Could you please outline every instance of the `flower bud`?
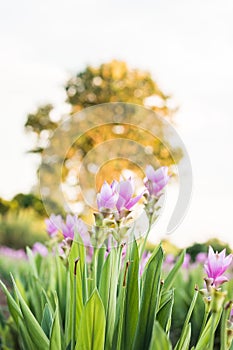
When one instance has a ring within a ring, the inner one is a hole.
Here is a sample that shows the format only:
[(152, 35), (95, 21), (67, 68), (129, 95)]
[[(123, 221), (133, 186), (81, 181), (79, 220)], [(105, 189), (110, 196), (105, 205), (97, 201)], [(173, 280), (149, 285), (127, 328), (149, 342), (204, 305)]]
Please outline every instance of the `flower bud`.
[(213, 313), (216, 313), (220, 311), (220, 310), (223, 306), (224, 301), (227, 294), (227, 292), (225, 291), (215, 290), (217, 289), (213, 288), (211, 293), (212, 297), (211, 304), (211, 309)]

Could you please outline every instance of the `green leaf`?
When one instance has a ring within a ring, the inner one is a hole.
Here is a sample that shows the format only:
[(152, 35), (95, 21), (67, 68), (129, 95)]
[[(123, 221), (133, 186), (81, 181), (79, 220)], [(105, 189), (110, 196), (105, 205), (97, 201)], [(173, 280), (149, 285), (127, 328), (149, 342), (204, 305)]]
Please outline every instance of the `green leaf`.
[(185, 250), (183, 250), (178, 259), (176, 263), (172, 269), (169, 273), (164, 282), (163, 290), (169, 290), (172, 286), (175, 279), (179, 271), (179, 270), (183, 263), (185, 254), (186, 253)]
[(12, 296), (9, 292), (7, 288), (4, 283), (0, 280), (0, 284), (6, 296), (9, 310), (12, 317), (15, 323), (18, 324), (18, 320), (19, 316), (21, 319), (23, 316), (21, 310), (19, 306), (16, 302)]
[(105, 328), (106, 324), (105, 313), (104, 307), (99, 294), (97, 290), (95, 289), (85, 306), (82, 315), (75, 350), (104, 350), (105, 334)]
[(106, 247), (104, 246), (105, 247), (101, 247), (98, 251), (97, 268), (97, 274), (96, 278), (97, 282), (97, 286), (99, 286), (100, 279), (102, 271), (103, 266), (105, 261)]
[[(172, 350), (172, 347), (169, 339), (167, 335), (161, 327), (159, 323), (156, 320), (154, 323), (152, 336), (151, 339), (150, 343), (149, 350)], [(146, 349), (146, 347), (144, 347), (140, 349)]]
[(52, 350), (60, 350), (62, 349), (61, 342), (61, 335), (62, 331), (60, 326), (59, 315), (59, 308), (58, 303), (57, 296), (55, 296), (56, 304), (56, 308), (53, 321), (51, 333), (50, 344), (49, 349)]
[(157, 319), (164, 330), (167, 334), (169, 331), (171, 326), (172, 310), (174, 302), (174, 290), (170, 290), (172, 291), (168, 291), (162, 294), (160, 305), (160, 308), (157, 314)]
[(100, 280), (99, 293), (104, 306), (106, 318), (106, 332), (105, 345), (105, 349), (112, 349), (112, 341), (114, 332), (114, 328), (116, 315), (116, 304), (117, 294), (118, 272), (118, 252), (117, 247), (116, 249), (112, 249), (107, 258), (103, 267)]
[[(195, 350), (201, 350), (208, 349), (209, 344), (211, 336), (212, 336), (212, 330), (215, 332), (221, 317), (221, 311), (216, 314), (212, 314), (207, 323), (202, 334), (200, 339), (199, 339), (197, 344), (195, 348)], [(214, 329), (212, 329), (212, 325), (213, 316), (215, 316), (214, 323)]]
[(41, 324), (41, 326), (47, 337), (50, 338), (52, 324), (53, 322), (52, 315), (49, 307), (48, 304), (46, 304), (43, 311), (43, 316)]
[(146, 268), (144, 272), (143, 285), (141, 301), (140, 310), (134, 343), (133, 349), (136, 350), (147, 349), (149, 346), (152, 334), (153, 327), (154, 321), (158, 307), (160, 297), (161, 277), (161, 269), (163, 258), (163, 251), (160, 245), (154, 252), (150, 258), (147, 264)]
[(67, 272), (63, 262), (57, 254), (55, 258), (56, 266), (56, 280), (57, 284), (56, 289), (58, 296), (59, 304), (59, 308), (61, 315), (62, 319), (66, 318), (65, 317), (66, 309), (66, 298), (65, 298), (67, 291)]
[(132, 248), (130, 258), (130, 262), (127, 274), (126, 285), (126, 294), (124, 310), (124, 317), (122, 341), (122, 349), (132, 349), (133, 341), (135, 334), (137, 325), (139, 310), (139, 256), (138, 247), (136, 241), (133, 241)]
[[(68, 328), (67, 333), (68, 331), (67, 341), (69, 342), (71, 340), (72, 326), (73, 312), (77, 313), (76, 314), (76, 336), (79, 328), (79, 324), (81, 317), (83, 309), (83, 280), (84, 276), (85, 256), (85, 248), (82, 242), (77, 241), (73, 241), (71, 249), (69, 256), (69, 264), (70, 286), (70, 310), (69, 314), (70, 316), (68, 324)], [(74, 300), (73, 290), (74, 290), (73, 286), (74, 282), (74, 272), (75, 260), (79, 258), (77, 265), (76, 274), (76, 310), (73, 310)]]
[(31, 339), (33, 339), (33, 342), (35, 346), (38, 350), (44, 350), (49, 349), (49, 341), (43, 330), (32, 313), (22, 296), (13, 278), (12, 279), (13, 283), (16, 294), (19, 300), (19, 302), (21, 310), (23, 316), (23, 320), (25, 324), (26, 328)]
[(185, 350), (189, 350), (189, 348), (191, 337), (191, 323), (190, 323), (185, 326), (184, 333), (182, 339), (180, 343), (180, 349)]
[(21, 340), (22, 340), (23, 345), (23, 349), (37, 350), (37, 348), (33, 340), (28, 333), (27, 329), (23, 321), (24, 320), (19, 319), (19, 325), (18, 323), (19, 328), (19, 332)]
[(195, 307), (199, 291), (195, 289), (191, 304), (190, 305), (188, 312), (185, 319), (183, 327), (180, 338), (177, 343), (175, 347), (175, 350), (183, 350), (183, 345), (187, 337), (187, 333), (188, 325), (192, 315), (194, 308)]
[(35, 262), (35, 258), (34, 254), (33, 254), (31, 249), (28, 247), (26, 247), (26, 250), (29, 261), (29, 264), (31, 268), (31, 272), (32, 271), (34, 276), (37, 278), (38, 278), (38, 274), (37, 267)]

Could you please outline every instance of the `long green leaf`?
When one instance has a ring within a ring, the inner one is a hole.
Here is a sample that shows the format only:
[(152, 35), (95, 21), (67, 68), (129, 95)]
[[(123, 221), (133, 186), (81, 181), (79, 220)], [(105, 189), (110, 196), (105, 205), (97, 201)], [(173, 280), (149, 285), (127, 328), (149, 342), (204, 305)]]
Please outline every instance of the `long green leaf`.
[(133, 348), (135, 350), (147, 349), (149, 346), (152, 334), (153, 326), (160, 297), (161, 275), (161, 269), (163, 258), (163, 251), (160, 245), (154, 252), (150, 258), (145, 269), (144, 274), (143, 286), (139, 317), (136, 332)]
[(157, 315), (157, 319), (159, 322), (164, 331), (167, 333), (169, 332), (171, 326), (172, 310), (174, 302), (174, 290), (170, 290), (172, 291), (165, 292), (162, 296), (161, 300), (162, 302), (160, 303), (161, 305)]
[(90, 298), (87, 302), (83, 310), (81, 319), (80, 324), (75, 350), (104, 350), (105, 334), (105, 328), (106, 324), (105, 313), (104, 307), (99, 294), (97, 290), (95, 289)]
[(39, 324), (29, 308), (22, 296), (13, 278), (12, 279), (13, 283), (16, 294), (19, 300), (21, 311), (23, 315), (23, 319), (27, 330), (30, 337), (32, 339), (35, 346), (38, 350), (44, 350), (49, 349), (49, 341), (47, 337)]
[(129, 267), (127, 272), (126, 287), (126, 294), (124, 310), (124, 317), (122, 341), (122, 349), (131, 349), (132, 347), (137, 325), (139, 310), (139, 256), (138, 247), (136, 241), (134, 241), (132, 247), (130, 258), (130, 262)]
[[(195, 348), (195, 350), (203, 350), (208, 349), (210, 339), (212, 335), (212, 324), (213, 316), (212, 314), (208, 321), (200, 339), (199, 339), (197, 344)], [(215, 332), (221, 317), (221, 312), (218, 312), (214, 320), (214, 332)]]
[[(83, 309), (83, 280), (84, 276), (85, 254), (85, 248), (82, 242), (77, 241), (73, 241), (71, 249), (69, 256), (69, 264), (70, 286), (70, 310), (69, 314), (70, 316), (68, 324), (68, 331), (67, 329), (68, 334), (67, 339), (71, 339), (72, 328), (72, 324), (73, 312), (77, 313), (76, 314), (76, 336), (79, 328), (79, 324), (81, 317)], [(73, 310), (74, 304), (73, 288), (74, 274), (74, 270), (75, 262), (78, 257), (80, 262), (77, 263), (76, 276), (76, 310)]]
[(49, 349), (52, 350), (60, 350), (62, 349), (61, 342), (61, 337), (62, 331), (60, 326), (59, 313), (59, 309), (57, 297), (56, 298), (56, 310), (54, 316), (51, 333), (50, 344)]
[(191, 337), (191, 323), (190, 323), (186, 325), (184, 331), (184, 336), (183, 336), (181, 341), (180, 344), (181, 344), (180, 349), (185, 350), (189, 350), (189, 348)]
[[(154, 323), (152, 337), (150, 343), (149, 350), (172, 350), (172, 347), (169, 339), (167, 335), (164, 331), (160, 325), (156, 320)], [(140, 349), (146, 349), (148, 348), (144, 347)]]
[(104, 306), (106, 318), (106, 329), (105, 346), (105, 350), (112, 350), (112, 341), (114, 332), (114, 328), (116, 316), (116, 298), (117, 294), (118, 272), (118, 249), (112, 249), (107, 258), (103, 267), (100, 279), (99, 293)]
[(199, 291), (195, 289), (191, 304), (190, 305), (188, 312), (185, 319), (183, 327), (180, 338), (177, 343), (175, 347), (175, 350), (183, 350), (183, 344), (186, 338), (186, 336), (188, 325), (192, 315), (194, 308), (195, 307)]
[(53, 322), (52, 315), (48, 305), (47, 303), (44, 308), (42, 322), (41, 321), (41, 326), (47, 337), (50, 338), (52, 324)]
[(0, 284), (6, 296), (9, 310), (12, 317), (15, 323), (18, 324), (18, 318), (22, 318), (23, 316), (21, 310), (19, 306), (16, 302), (12, 296), (9, 292), (7, 288), (4, 283), (0, 280)]

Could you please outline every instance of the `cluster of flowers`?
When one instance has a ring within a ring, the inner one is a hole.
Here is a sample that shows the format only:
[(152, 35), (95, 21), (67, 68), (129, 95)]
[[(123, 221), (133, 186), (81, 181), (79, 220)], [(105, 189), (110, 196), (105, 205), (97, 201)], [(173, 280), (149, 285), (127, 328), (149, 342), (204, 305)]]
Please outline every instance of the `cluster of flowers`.
[[(99, 212), (95, 217), (97, 218), (96, 223), (101, 221), (101, 226), (107, 217), (113, 216), (115, 221), (121, 222), (131, 211), (133, 207), (137, 204), (144, 194), (150, 198), (152, 197), (158, 199), (161, 192), (168, 182), (169, 179), (167, 167), (162, 167), (156, 170), (149, 164), (146, 169), (145, 189), (141, 193), (140, 195), (134, 196), (134, 187), (132, 179), (118, 181), (114, 180), (111, 184), (104, 182), (99, 193), (97, 195), (97, 204)], [(46, 228), (48, 233), (51, 237), (55, 237), (60, 231), (65, 239), (69, 239), (73, 240), (75, 231), (77, 230), (82, 238), (85, 245), (91, 245), (90, 237), (87, 226), (85, 224), (81, 219), (71, 215), (67, 215), (65, 222), (61, 216), (52, 214), (49, 219), (46, 220)]]
[(100, 212), (104, 212), (107, 210), (116, 210), (120, 214), (125, 210), (131, 210), (134, 205), (140, 200), (144, 193), (148, 192), (150, 196), (158, 196), (162, 190), (167, 184), (169, 179), (167, 167), (162, 167), (155, 171), (151, 165), (148, 165), (146, 169), (146, 178), (144, 182), (145, 184), (145, 189), (140, 195), (133, 197), (134, 191), (134, 187), (131, 178), (125, 181), (118, 182), (115, 180), (109, 185), (106, 181), (103, 185), (100, 192), (97, 196), (97, 202), (98, 208)]
[[(24, 249), (15, 249), (5, 246), (0, 246), (0, 256), (1, 256), (16, 260), (27, 260), (27, 255)], [(34, 254), (39, 254), (42, 256), (47, 256), (48, 252), (48, 251), (47, 247), (43, 244), (39, 242), (37, 242), (33, 244), (32, 249), (31, 249)]]

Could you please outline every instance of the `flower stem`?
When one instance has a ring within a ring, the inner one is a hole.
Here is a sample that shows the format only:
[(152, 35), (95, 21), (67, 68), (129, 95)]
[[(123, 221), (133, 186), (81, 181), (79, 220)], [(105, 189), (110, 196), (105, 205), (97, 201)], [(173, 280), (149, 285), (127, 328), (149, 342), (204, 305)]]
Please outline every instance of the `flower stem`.
[(212, 315), (211, 330), (211, 334), (210, 338), (209, 349), (212, 350), (214, 349), (215, 331), (215, 327), (216, 313), (213, 313)]
[(76, 291), (77, 285), (76, 278), (77, 264), (80, 259), (81, 258), (77, 258), (74, 263), (74, 270), (73, 287), (73, 307), (72, 324), (72, 328), (71, 345), (71, 350), (74, 350), (75, 346), (76, 338), (75, 330), (76, 332)]
[[(188, 325), (189, 322), (195, 305), (197, 300), (198, 292), (199, 292), (197, 288), (195, 286), (195, 289), (192, 301), (189, 308), (185, 321), (183, 327), (181, 334), (180, 339), (181, 340), (184, 335), (185, 330)], [(178, 346), (176, 346), (176, 349), (178, 350), (182, 350), (181, 345), (182, 347), (182, 344), (179, 340)]]
[(209, 303), (208, 305), (206, 302), (205, 306), (205, 310), (203, 319), (202, 324), (199, 335), (199, 340), (203, 332), (208, 318), (210, 311)]

